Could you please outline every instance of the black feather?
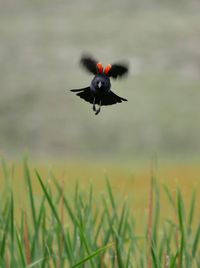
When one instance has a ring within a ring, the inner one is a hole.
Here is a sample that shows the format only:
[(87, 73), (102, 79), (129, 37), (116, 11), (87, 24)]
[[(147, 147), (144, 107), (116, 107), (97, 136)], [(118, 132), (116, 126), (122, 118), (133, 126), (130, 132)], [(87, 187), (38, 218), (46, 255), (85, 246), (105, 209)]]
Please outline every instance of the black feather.
[(90, 87), (84, 87), (86, 88), (76, 89), (72, 89), (69, 91), (74, 92), (78, 92), (83, 91), (89, 88)]
[(117, 95), (111, 91), (109, 91), (109, 93), (102, 97), (101, 102), (102, 107), (103, 105), (107, 106), (105, 105), (110, 105), (118, 103), (121, 103), (122, 101), (126, 101), (128, 100)]
[(120, 103), (124, 101), (126, 101), (128, 100), (117, 95), (111, 91), (110, 90), (107, 94), (94, 96), (91, 91), (89, 86), (85, 88), (79, 89), (73, 89), (69, 91), (76, 92), (78, 93), (76, 95), (88, 102), (92, 104), (94, 103), (94, 97), (95, 99), (95, 104), (99, 104), (101, 101), (101, 106), (114, 105), (112, 104)]
[(128, 67), (127, 65), (119, 64), (113, 64), (112, 63), (111, 68), (108, 73), (108, 76), (116, 79), (117, 77), (121, 77), (127, 74), (128, 72)]
[(86, 87), (88, 88), (84, 88), (80, 93), (79, 91), (76, 95), (88, 102), (92, 104), (93, 104), (94, 97), (91, 92), (90, 87)]
[(90, 56), (82, 56), (81, 61), (80, 59), (80, 63), (86, 70), (95, 75), (97, 74), (97, 62), (98, 64), (97, 60), (96, 60)]

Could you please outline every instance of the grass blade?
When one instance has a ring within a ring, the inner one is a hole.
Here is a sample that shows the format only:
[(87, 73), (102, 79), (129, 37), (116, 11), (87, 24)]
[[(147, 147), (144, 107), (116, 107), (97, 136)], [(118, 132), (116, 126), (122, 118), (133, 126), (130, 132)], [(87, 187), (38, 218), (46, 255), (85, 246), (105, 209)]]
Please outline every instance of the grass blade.
[(55, 207), (47, 190), (44, 184), (43, 183), (41, 178), (39, 174), (36, 169), (36, 171), (35, 172), (43, 191), (45, 195), (49, 205), (56, 220), (59, 226), (60, 230), (63, 234), (63, 241), (65, 246), (65, 250), (68, 255), (69, 260), (72, 261), (72, 259), (70, 255), (69, 254), (70, 250), (68, 249), (68, 245), (67, 245), (63, 229), (61, 220), (59, 218), (58, 213)]
[(196, 201), (196, 193), (197, 192), (193, 191), (192, 196), (190, 207), (189, 213), (188, 226), (188, 230), (190, 233), (192, 222), (193, 222), (194, 212), (195, 205)]
[(73, 267), (70, 268), (75, 268), (83, 264), (89, 260), (90, 260), (94, 257), (102, 253), (106, 250), (114, 245), (114, 243), (111, 243), (107, 245), (100, 248), (93, 252), (85, 258), (81, 260), (77, 263), (71, 266)]
[(24, 212), (24, 244), (25, 248), (26, 264), (28, 265), (32, 262), (31, 259), (31, 252), (30, 245), (29, 234), (28, 230), (27, 215), (25, 211)]
[(24, 255), (22, 246), (23, 244), (21, 240), (20, 239), (19, 233), (18, 232), (16, 227), (15, 229), (16, 235), (18, 248), (19, 250), (21, 261), (22, 267), (26, 267), (26, 263)]
[(197, 250), (199, 244), (200, 234), (200, 223), (199, 226), (198, 226), (194, 241), (192, 249), (192, 257), (195, 258)]
[(184, 228), (185, 218), (184, 205), (183, 201), (182, 196), (179, 189), (178, 190), (177, 200), (178, 210), (178, 214), (179, 222), (181, 237), (180, 247), (179, 260), (179, 267), (182, 268), (183, 264), (183, 260), (184, 256), (183, 251), (184, 253), (185, 239), (185, 232)]
[(28, 193), (29, 193), (28, 195), (30, 200), (31, 210), (33, 222), (33, 224), (36, 231), (37, 226), (36, 228), (36, 212), (35, 208), (33, 192), (31, 180), (30, 175), (30, 173), (26, 159), (24, 162), (24, 175), (28, 188)]

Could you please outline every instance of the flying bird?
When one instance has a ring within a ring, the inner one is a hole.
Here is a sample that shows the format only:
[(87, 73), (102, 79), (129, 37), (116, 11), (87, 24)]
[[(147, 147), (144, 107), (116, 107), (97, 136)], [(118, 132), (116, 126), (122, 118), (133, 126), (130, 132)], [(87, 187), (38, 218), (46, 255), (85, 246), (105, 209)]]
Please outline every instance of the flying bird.
[(111, 91), (111, 85), (110, 78), (116, 79), (124, 76), (128, 73), (128, 69), (127, 65), (118, 63), (114, 64), (109, 64), (104, 68), (102, 64), (92, 57), (90, 56), (82, 56), (80, 63), (86, 70), (94, 75), (94, 77), (91, 82), (90, 86), (85, 87), (80, 89), (72, 89), (69, 91), (75, 92), (77, 96), (92, 104), (96, 116), (101, 110), (101, 106), (111, 105), (128, 100), (117, 95)]

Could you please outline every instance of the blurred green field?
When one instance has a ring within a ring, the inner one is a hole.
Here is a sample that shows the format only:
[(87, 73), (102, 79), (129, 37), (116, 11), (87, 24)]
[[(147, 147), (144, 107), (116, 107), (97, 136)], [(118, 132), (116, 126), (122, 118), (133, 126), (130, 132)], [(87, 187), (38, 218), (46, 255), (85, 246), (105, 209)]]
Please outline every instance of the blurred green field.
[(13, 165), (2, 160), (2, 165), (0, 171), (0, 181), (1, 185), (0, 198), (0, 266), (5, 267), (42, 267), (64, 267), (69, 268), (82, 267), (109, 267), (130, 268), (134, 267), (143, 268), (189, 268), (198, 268), (200, 263), (199, 253), (200, 225), (199, 216), (200, 202), (199, 197), (200, 183), (199, 174), (200, 170), (199, 166), (167, 166), (161, 169), (155, 166), (147, 171), (141, 166), (136, 168), (129, 166), (105, 165), (105, 170), (98, 164), (91, 166), (87, 162), (77, 164), (69, 163), (44, 165), (32, 163), (28, 165), (26, 161), (22, 164)]
[[(149, 195), (149, 190), (151, 181), (152, 171), (151, 162), (146, 165), (143, 163), (132, 163), (122, 164), (114, 162), (112, 163), (114, 164), (106, 163), (85, 162), (81, 161), (77, 163), (68, 161), (64, 162), (55, 162), (43, 163), (31, 162), (29, 166), (32, 177), (32, 184), (36, 195), (41, 194), (41, 190), (35, 175), (35, 169), (37, 169), (45, 181), (51, 181), (52, 173), (58, 182), (63, 185), (65, 194), (71, 196), (77, 182), (79, 183), (81, 189), (87, 192), (91, 184), (96, 195), (105, 192), (105, 179), (108, 178), (112, 186), (112, 190), (116, 200), (129, 200), (130, 206), (137, 220), (137, 224), (136, 227), (139, 233), (143, 229), (147, 214)], [(189, 207), (191, 198), (193, 191), (196, 191), (197, 197), (196, 209), (200, 211), (200, 197), (199, 193), (200, 189), (200, 168), (199, 164), (181, 164), (167, 163), (153, 167), (155, 176), (159, 184), (161, 203), (161, 218), (165, 219), (166, 216), (172, 216), (173, 212), (167, 199), (163, 186), (167, 186), (175, 199), (176, 188), (179, 187), (184, 197), (186, 208)], [(16, 196), (16, 201), (21, 207), (26, 206), (27, 199), (24, 199), (24, 193), (26, 190), (24, 183), (24, 171), (23, 164), (19, 162), (14, 162), (13, 177), (13, 185), (14, 193)], [(3, 171), (1, 168), (0, 173), (0, 181), (2, 185), (6, 184), (3, 178)], [(199, 216), (194, 220), (197, 225), (199, 221)], [(12, 162), (10, 162), (10, 167), (12, 167)]]

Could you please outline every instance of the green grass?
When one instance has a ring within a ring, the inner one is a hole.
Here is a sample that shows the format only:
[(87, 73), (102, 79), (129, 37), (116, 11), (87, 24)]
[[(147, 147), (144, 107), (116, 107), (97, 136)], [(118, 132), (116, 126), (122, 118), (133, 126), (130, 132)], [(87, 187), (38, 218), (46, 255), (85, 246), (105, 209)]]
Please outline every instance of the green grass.
[[(0, 192), (0, 267), (80, 267), (121, 267), (125, 268), (132, 267), (144, 268), (157, 267), (169, 268), (200, 267), (200, 249), (199, 245), (200, 233), (200, 222), (195, 222), (196, 214), (195, 206), (196, 200), (196, 195), (193, 191), (189, 208), (185, 203), (181, 190), (177, 187), (176, 194), (171, 192), (165, 185), (165, 194), (173, 216), (169, 217), (167, 211), (164, 220), (161, 219), (160, 206), (160, 185), (156, 182), (156, 178), (152, 175), (149, 193), (149, 201), (147, 201), (148, 215), (142, 234), (137, 233), (136, 226), (142, 221), (134, 216), (134, 204), (114, 194), (109, 179), (105, 177), (105, 191), (98, 196), (91, 185), (83, 191), (77, 181), (74, 192), (64, 193), (64, 182), (60, 183), (51, 173), (46, 177), (42, 177), (36, 169), (33, 175), (25, 160), (24, 165), (24, 180), (26, 192), (23, 192), (25, 204), (19, 204), (16, 191), (13, 186), (14, 168), (8, 166), (2, 161), (2, 170), (5, 180), (4, 187)], [(36, 195), (33, 182), (38, 185), (42, 191)]]

